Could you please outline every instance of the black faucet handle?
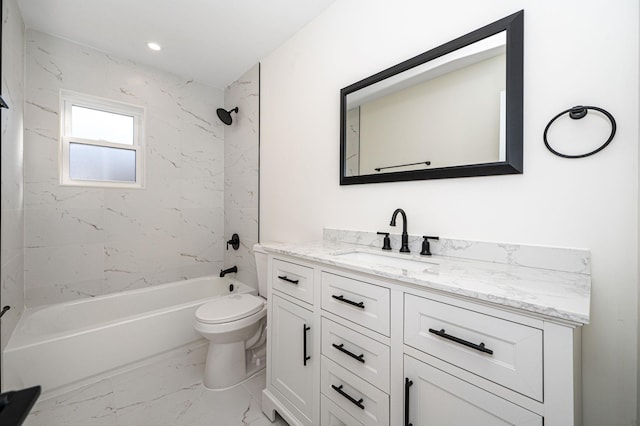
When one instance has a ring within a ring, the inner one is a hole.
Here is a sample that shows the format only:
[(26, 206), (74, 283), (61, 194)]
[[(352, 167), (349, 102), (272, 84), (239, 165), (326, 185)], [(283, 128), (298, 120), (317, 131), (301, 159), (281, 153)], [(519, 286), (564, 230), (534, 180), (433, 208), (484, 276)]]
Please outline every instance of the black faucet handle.
[(389, 233), (383, 232), (377, 232), (378, 235), (384, 235), (383, 244), (382, 250), (391, 250), (390, 240)]
[(240, 241), (239, 237), (237, 233), (234, 233), (231, 239), (227, 241), (226, 246), (226, 248), (228, 251), (230, 243), (234, 250), (238, 250), (240, 245)]
[(439, 240), (439, 237), (435, 236), (423, 236), (422, 250), (419, 255), (422, 255), (431, 256), (429, 239)]

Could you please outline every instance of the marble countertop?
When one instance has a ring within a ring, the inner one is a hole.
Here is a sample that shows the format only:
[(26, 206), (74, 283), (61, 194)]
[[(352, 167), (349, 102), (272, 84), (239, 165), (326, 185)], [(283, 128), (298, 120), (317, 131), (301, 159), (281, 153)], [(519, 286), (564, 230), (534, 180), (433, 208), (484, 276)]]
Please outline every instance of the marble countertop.
[[(261, 243), (269, 253), (292, 256), (306, 260), (349, 269), (399, 281), (417, 287), (438, 290), (495, 304), (518, 309), (553, 318), (584, 324), (588, 324), (591, 292), (591, 280), (589, 274), (569, 272), (525, 266), (436, 255), (428, 257), (413, 253), (384, 252), (380, 249), (361, 245), (326, 241), (303, 243)], [(355, 251), (382, 255), (402, 259), (410, 259), (423, 263), (423, 267), (405, 269), (401, 267), (378, 264), (369, 260), (364, 261), (341, 255)]]

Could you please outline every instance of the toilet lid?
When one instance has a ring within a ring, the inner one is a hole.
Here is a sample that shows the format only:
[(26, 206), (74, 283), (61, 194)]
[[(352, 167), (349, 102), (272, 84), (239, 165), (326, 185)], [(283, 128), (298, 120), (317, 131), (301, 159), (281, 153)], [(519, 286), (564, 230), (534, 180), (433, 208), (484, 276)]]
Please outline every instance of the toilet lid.
[(265, 302), (262, 298), (249, 294), (237, 294), (221, 297), (213, 300), (199, 307), (196, 312), (196, 319), (201, 322), (213, 324), (233, 321), (247, 317), (257, 312), (263, 308)]

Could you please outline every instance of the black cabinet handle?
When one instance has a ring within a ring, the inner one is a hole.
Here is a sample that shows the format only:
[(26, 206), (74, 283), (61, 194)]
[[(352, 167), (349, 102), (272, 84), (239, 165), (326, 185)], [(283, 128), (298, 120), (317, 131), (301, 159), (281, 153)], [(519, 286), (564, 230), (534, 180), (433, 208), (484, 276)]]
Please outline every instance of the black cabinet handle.
[(356, 355), (353, 353), (343, 348), (344, 344), (337, 345), (333, 342), (332, 346), (340, 351), (353, 358), (360, 362), (365, 363), (364, 356), (364, 354)]
[(362, 309), (365, 309), (364, 302), (355, 302), (351, 300), (347, 299), (342, 295), (337, 296), (332, 294), (332, 298), (336, 299), (344, 303), (346, 303)]
[(429, 332), (435, 334), (439, 336), (455, 342), (471, 348), (481, 352), (493, 355), (493, 350), (487, 349), (484, 344), (485, 343), (476, 344), (445, 333), (445, 329), (437, 330), (429, 328)]
[(363, 399), (364, 398), (360, 398), (359, 401), (352, 397), (342, 390), (343, 386), (344, 385), (341, 385), (337, 387), (335, 385), (331, 385), (334, 390), (336, 391), (355, 405), (360, 408), (364, 410), (365, 408), (363, 404), (362, 405)]
[(410, 402), (409, 396), (410, 388), (413, 384), (413, 382), (409, 378), (405, 378), (405, 408), (404, 406), (405, 414), (404, 425), (407, 426), (412, 426), (412, 423), (410, 423), (409, 418), (409, 412)]
[(305, 324), (303, 324), (303, 365), (306, 366), (308, 360), (312, 357), (307, 355), (307, 333), (310, 329), (310, 327)]
[(282, 280), (290, 283), (295, 284), (297, 285), (299, 282), (299, 280), (295, 280), (291, 279), (286, 276), (278, 276), (278, 278)]

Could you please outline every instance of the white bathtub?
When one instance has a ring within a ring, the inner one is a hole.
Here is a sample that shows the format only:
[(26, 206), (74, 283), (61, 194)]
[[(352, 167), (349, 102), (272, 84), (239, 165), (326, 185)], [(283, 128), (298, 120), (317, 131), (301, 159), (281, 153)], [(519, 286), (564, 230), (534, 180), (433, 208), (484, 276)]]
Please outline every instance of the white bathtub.
[(4, 389), (8, 390), (40, 385), (45, 394), (76, 384), (82, 384), (92, 377), (99, 376), (195, 341), (201, 338), (193, 329), (195, 310), (208, 300), (230, 294), (230, 284), (233, 284), (233, 293), (247, 293), (258, 294), (256, 290), (234, 279), (209, 276), (86, 299), (28, 309), (23, 314), (3, 353), (3, 363)]

